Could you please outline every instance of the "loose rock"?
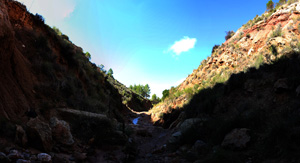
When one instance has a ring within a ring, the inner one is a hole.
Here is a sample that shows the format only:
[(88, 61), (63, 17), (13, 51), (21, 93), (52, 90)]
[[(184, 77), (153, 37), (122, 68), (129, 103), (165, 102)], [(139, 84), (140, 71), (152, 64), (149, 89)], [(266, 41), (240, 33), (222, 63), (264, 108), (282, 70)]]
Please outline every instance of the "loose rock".
[(240, 149), (245, 148), (247, 144), (250, 140), (249, 131), (249, 129), (243, 128), (239, 129), (235, 129), (225, 136), (225, 137), (222, 143), (222, 146), (225, 147), (236, 149)]
[(54, 117), (50, 119), (50, 125), (52, 129), (52, 134), (54, 139), (61, 143), (65, 145), (70, 145), (74, 144), (74, 142), (73, 137), (71, 133), (69, 124), (66, 122), (62, 120), (59, 120), (55, 117)]
[(29, 129), (28, 133), (28, 138), (29, 138), (31, 142), (30, 143), (38, 148), (42, 148), (42, 150), (49, 151), (51, 151), (53, 146), (52, 134), (51, 129), (47, 123), (43, 122), (37, 118), (33, 119), (31, 119), (27, 124), (27, 125)]
[(279, 79), (275, 82), (274, 87), (275, 92), (278, 93), (282, 93), (288, 90), (289, 88), (287, 83), (288, 83), (286, 78), (282, 78), (284, 79)]
[(46, 153), (41, 153), (37, 155), (38, 160), (42, 162), (48, 163), (52, 162), (50, 161), (52, 160), (50, 155)]

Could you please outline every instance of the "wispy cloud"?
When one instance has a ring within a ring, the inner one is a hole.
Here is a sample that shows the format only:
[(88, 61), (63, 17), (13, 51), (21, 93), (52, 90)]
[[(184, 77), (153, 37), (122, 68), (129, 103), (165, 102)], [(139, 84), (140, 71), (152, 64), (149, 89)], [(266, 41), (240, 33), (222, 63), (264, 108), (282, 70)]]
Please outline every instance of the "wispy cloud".
[(75, 6), (71, 6), (71, 8), (66, 9), (63, 14), (63, 18), (65, 18), (69, 17), (72, 12), (73, 14), (73, 12), (75, 8)]
[(76, 6), (76, 4), (75, 0), (17, 0), (27, 6), (27, 9), (34, 14), (37, 13), (41, 14), (45, 19), (47, 23), (47, 24), (54, 25), (62, 21), (66, 18), (70, 16), (74, 11)]
[(187, 36), (184, 37), (180, 40), (179, 41), (175, 41), (173, 45), (166, 51), (169, 52), (170, 52), (178, 56), (182, 53), (185, 52), (189, 51), (190, 49), (194, 48), (195, 44), (196, 44), (197, 40), (196, 38), (190, 38)]

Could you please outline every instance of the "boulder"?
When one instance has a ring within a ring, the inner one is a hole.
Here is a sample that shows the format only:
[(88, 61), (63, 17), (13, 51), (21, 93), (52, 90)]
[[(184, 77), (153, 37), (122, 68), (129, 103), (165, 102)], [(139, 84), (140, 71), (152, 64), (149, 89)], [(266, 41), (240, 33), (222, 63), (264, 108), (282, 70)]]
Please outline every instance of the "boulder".
[(115, 144), (115, 145), (119, 144), (123, 144), (125, 143), (127, 138), (126, 137), (122, 132), (118, 131), (117, 126), (117, 121), (113, 119), (107, 117), (106, 115), (102, 114), (93, 113), (89, 112), (76, 110), (67, 108), (58, 108), (57, 110), (61, 117), (64, 117), (64, 121), (65, 119), (70, 125), (73, 136), (83, 141), (87, 142), (92, 139), (94, 139), (94, 144)]
[(30, 119), (30, 120), (27, 124), (28, 129), (27, 131), (27, 135), (29, 140), (29, 144), (36, 147), (37, 148), (48, 152), (51, 151), (53, 146), (52, 133), (50, 126), (46, 123), (42, 121), (38, 118), (34, 118), (36, 119)]
[(205, 150), (207, 149), (207, 144), (201, 140), (197, 140), (194, 144), (192, 148), (194, 150), (200, 153)]
[(44, 163), (48, 163), (52, 162), (52, 159), (50, 155), (46, 153), (41, 153), (37, 155), (38, 162), (39, 161), (40, 161)]
[(187, 131), (196, 125), (196, 124), (201, 123), (201, 122), (207, 120), (204, 118), (189, 118), (191, 119), (186, 119), (180, 126), (179, 128), (182, 133), (186, 132)]
[(180, 141), (182, 135), (181, 131), (179, 131), (174, 133), (173, 133), (171, 137), (168, 141), (170, 144), (175, 144)]
[(231, 132), (226, 135), (221, 145), (222, 145), (222, 147), (234, 149), (241, 149), (245, 148), (247, 144), (250, 140), (249, 129), (243, 128), (239, 128), (241, 129), (235, 129), (231, 131)]
[(288, 82), (286, 78), (281, 78), (283, 79), (279, 79), (275, 82), (274, 87), (274, 91), (277, 93), (282, 93), (288, 90), (289, 90), (288, 84), (287, 84)]
[(300, 94), (300, 85), (296, 88), (296, 93), (298, 97)]
[(52, 134), (53, 138), (54, 139), (58, 142), (65, 145), (70, 145), (74, 144), (74, 142), (73, 137), (71, 133), (69, 124), (66, 122), (62, 120), (58, 120), (56, 117), (52, 117), (50, 120), (50, 126), (52, 130)]
[(23, 147), (26, 146), (28, 141), (26, 133), (22, 126), (18, 125), (16, 125), (16, 133), (15, 142), (23, 146)]

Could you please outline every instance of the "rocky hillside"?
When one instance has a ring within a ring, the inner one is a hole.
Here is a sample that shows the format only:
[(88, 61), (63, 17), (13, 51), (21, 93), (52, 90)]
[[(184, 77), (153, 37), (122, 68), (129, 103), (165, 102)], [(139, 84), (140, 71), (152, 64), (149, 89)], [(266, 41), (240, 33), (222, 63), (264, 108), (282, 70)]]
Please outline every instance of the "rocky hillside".
[(180, 108), (185, 104), (187, 104), (194, 94), (203, 89), (211, 87), (218, 83), (222, 83), (228, 80), (231, 74), (242, 72), (246, 72), (251, 67), (259, 68), (262, 63), (271, 64), (279, 58), (292, 52), (300, 50), (300, 2), (291, 4), (286, 4), (279, 6), (275, 9), (256, 17), (248, 22), (239, 29), (225, 42), (222, 45), (214, 47), (211, 56), (201, 62), (200, 66), (196, 69), (178, 86), (169, 90), (169, 97), (167, 98), (161, 103), (155, 106), (151, 111), (153, 121), (159, 121), (164, 113), (168, 113), (173, 109)]
[[(114, 79), (114, 82), (84, 55), (83, 49), (73, 44), (66, 35), (59, 33), (57, 29), (53, 29), (44, 23), (44, 18), (39, 14), (34, 15), (28, 12), (25, 6), (13, 0), (0, 0), (0, 92), (0, 152), (5, 151), (8, 153), (17, 151), (7, 149), (7, 147), (20, 148), (33, 148), (43, 152), (60, 152), (64, 151), (86, 153), (87, 145), (99, 147), (106, 144), (113, 145), (123, 145), (127, 143), (128, 137), (124, 130), (128, 114), (131, 113), (128, 107), (134, 110), (150, 109), (151, 103), (147, 100), (130, 91), (123, 85)], [(130, 99), (126, 99), (120, 88), (121, 86)]]
[(161, 103), (155, 106), (150, 112), (154, 122), (172, 131), (172, 135), (168, 140), (166, 147), (161, 149), (153, 158), (172, 156), (172, 160), (180, 160), (180, 162), (286, 162), (300, 162), (299, 154), (300, 150), (299, 114), (300, 74), (300, 2), (285, 5), (279, 6), (274, 10), (265, 13), (261, 16), (257, 16), (242, 27), (224, 43), (220, 46), (214, 49), (212, 55), (202, 62), (200, 66), (182, 83), (178, 87), (169, 89), (169, 96)]

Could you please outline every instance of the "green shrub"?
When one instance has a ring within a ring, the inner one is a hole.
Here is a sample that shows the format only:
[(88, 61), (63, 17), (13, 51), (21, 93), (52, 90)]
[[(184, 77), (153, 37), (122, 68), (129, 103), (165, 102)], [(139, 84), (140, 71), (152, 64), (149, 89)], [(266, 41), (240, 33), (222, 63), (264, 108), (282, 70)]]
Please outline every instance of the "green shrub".
[(45, 20), (42, 15), (41, 15), (37, 13), (34, 15), (34, 20), (37, 24), (41, 25), (39, 24), (44, 24)]
[(278, 52), (276, 46), (272, 44), (269, 48), (269, 49), (274, 56), (277, 56), (278, 54)]
[(248, 38), (252, 37), (251, 36), (250, 33), (247, 33), (246, 36)]
[(235, 33), (234, 31), (226, 31), (225, 41), (226, 39), (226, 41), (232, 37)]
[(191, 88), (188, 88), (184, 89), (184, 93), (186, 94), (188, 98), (191, 98), (194, 93), (193, 88), (189, 87)]
[(85, 55), (90, 61), (91, 58), (91, 54), (88, 52), (86, 52)]
[(166, 89), (162, 92), (163, 97), (162, 95), (162, 101), (164, 101), (169, 95), (169, 91), (170, 90)]
[(52, 28), (55, 32), (57, 35), (61, 36), (62, 34), (62, 33), (57, 27), (53, 26)]
[(282, 33), (281, 24), (278, 24), (277, 28), (275, 29), (271, 35), (272, 38), (282, 36)]
[(257, 70), (263, 63), (263, 56), (261, 53), (256, 59), (254, 65), (254, 66)]
[(107, 73), (108, 76), (113, 77), (113, 70), (110, 68)]
[(156, 94), (153, 94), (151, 98), (152, 103), (155, 104), (159, 103), (161, 100), (159, 97), (158, 98)]
[(264, 19), (262, 17), (257, 15), (254, 19), (254, 24)]
[(212, 51), (213, 54), (220, 46), (221, 45), (214, 45)]

